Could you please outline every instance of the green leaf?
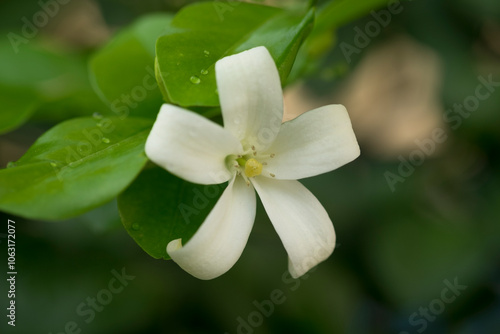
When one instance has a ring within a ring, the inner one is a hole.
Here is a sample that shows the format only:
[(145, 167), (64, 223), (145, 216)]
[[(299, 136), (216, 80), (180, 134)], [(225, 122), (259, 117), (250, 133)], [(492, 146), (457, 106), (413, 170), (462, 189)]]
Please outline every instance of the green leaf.
[(144, 144), (153, 122), (147, 119), (131, 118), (122, 120), (118, 118), (80, 118), (61, 123), (42, 135), (19, 161), (9, 164), (9, 168), (0, 170), (0, 210), (28, 218), (54, 220), (75, 216), (110, 201), (129, 185), (147, 162), (144, 152)]
[(225, 5), (225, 11), (218, 7), (224, 4), (218, 2), (206, 2), (186, 7), (175, 16), (167, 33), (158, 39), (156, 47), (157, 65), (157, 79), (167, 100), (182, 106), (219, 106), (219, 101), (216, 93), (215, 64), (221, 58), (259, 46), (266, 46), (276, 62), (283, 84), (290, 71), (300, 46), (312, 27), (314, 16), (314, 9), (304, 12), (287, 11), (282, 9), (244, 3)]
[(55, 124), (70, 119), (80, 117), (88, 117), (97, 112), (104, 114), (111, 114), (109, 107), (104, 104), (90, 84), (88, 64), (88, 56), (84, 56), (68, 55), (67, 57), (71, 62), (67, 72), (57, 80), (53, 80), (44, 88), (44, 101), (36, 109), (36, 111), (31, 119), (35, 122), (39, 122)]
[(143, 171), (125, 192), (118, 197), (118, 206), (124, 227), (137, 244), (152, 257), (159, 259), (171, 259), (166, 252), (166, 245), (172, 240), (182, 238), (183, 243), (187, 242), (197, 230), (213, 207), (227, 185), (210, 185), (206, 186), (189, 183), (176, 177), (164, 170), (156, 166)]
[(290, 76), (290, 82), (299, 78), (306, 74), (319, 71), (321, 63), (320, 59), (334, 46), (336, 42), (335, 31), (336, 29), (365, 15), (371, 11), (387, 5), (387, 0), (365, 0), (351, 1), (342, 0), (338, 1), (331, 1), (317, 9), (314, 28), (297, 56), (297, 59)]
[(168, 14), (154, 14), (142, 18), (130, 27), (120, 33), (107, 45), (96, 53), (90, 61), (91, 78), (94, 88), (105, 102), (117, 116), (121, 117), (130, 115), (151, 118), (155, 118), (162, 103), (162, 97), (157, 85), (154, 72), (155, 44), (156, 40), (167, 28), (171, 20), (172, 16)]
[(24, 46), (23, 49), (16, 53), (6, 38), (0, 41), (0, 83), (7, 84), (13, 86), (18, 86), (31, 87), (43, 84), (48, 81), (65, 74), (70, 62), (66, 57), (56, 53), (37, 46), (33, 43)]
[(17, 88), (0, 84), (0, 103), (2, 110), (0, 113), (0, 134), (13, 130), (27, 121), (34, 111), (39, 102), (39, 97), (36, 92), (29, 88)]
[(363, 16), (367, 14), (371, 11), (388, 5), (388, 0), (364, 0), (352, 1), (342, 0), (340, 1), (332, 1), (318, 10), (318, 14), (316, 20), (315, 30), (319, 32), (325, 30), (337, 28)]
[(0, 134), (13, 130), (27, 121), (40, 104), (66, 91), (68, 86), (74, 82), (68, 78), (71, 71), (72, 61), (60, 54), (40, 48), (34, 44), (24, 45), (21, 52), (16, 52), (7, 40), (0, 40), (0, 104), (2, 108), (0, 115)]

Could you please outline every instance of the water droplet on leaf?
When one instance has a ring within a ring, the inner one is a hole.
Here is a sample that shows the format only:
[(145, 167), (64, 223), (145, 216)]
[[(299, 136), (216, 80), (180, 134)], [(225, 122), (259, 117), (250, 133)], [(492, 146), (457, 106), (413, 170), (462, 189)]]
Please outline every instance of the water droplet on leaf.
[(51, 162), (50, 165), (55, 168), (56, 166), (57, 168), (57, 164), (55, 162)]
[(207, 57), (211, 54), (210, 53), (208, 50), (204, 50), (205, 57)]
[(195, 76), (191, 76), (190, 81), (194, 84), (198, 84), (202, 81), (201, 80), (199, 77)]
[(202, 69), (201, 72), (202, 75), (207, 75), (209, 73), (208, 70), (204, 69)]
[(132, 229), (136, 231), (138, 231), (140, 229), (140, 225), (138, 223), (134, 223), (132, 226)]
[(103, 137), (102, 140), (102, 142), (107, 144), (110, 143), (110, 139), (105, 137)]

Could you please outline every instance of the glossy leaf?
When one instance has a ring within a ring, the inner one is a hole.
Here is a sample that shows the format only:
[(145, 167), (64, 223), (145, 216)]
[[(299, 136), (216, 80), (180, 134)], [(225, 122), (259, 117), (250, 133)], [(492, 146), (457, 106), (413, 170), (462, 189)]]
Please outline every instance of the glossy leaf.
[(181, 106), (219, 106), (219, 101), (216, 92), (216, 86), (214, 68), (217, 61), (222, 58), (261, 45), (266, 46), (276, 62), (283, 83), (288, 76), (300, 46), (312, 27), (314, 16), (314, 10), (303, 12), (287, 11), (282, 9), (244, 3), (240, 3), (227, 7), (218, 7), (222, 2), (207, 2), (186, 7), (175, 16), (167, 33), (158, 39), (156, 48), (157, 64), (157, 79), (166, 99)]
[(195, 233), (213, 207), (225, 188), (227, 184), (203, 186), (190, 183), (176, 177), (161, 168), (155, 166), (143, 171), (127, 190), (118, 197), (118, 205), (123, 224), (130, 236), (136, 241), (139, 246), (151, 256), (158, 259), (171, 259), (166, 252), (166, 245), (172, 240), (182, 237), (184, 244)]
[(154, 71), (155, 45), (156, 39), (167, 29), (172, 17), (168, 14), (154, 14), (142, 18), (133, 25), (120, 33), (107, 45), (96, 53), (90, 62), (91, 80), (95, 89), (104, 101), (117, 116), (124, 117), (131, 115), (151, 118), (155, 118), (162, 102), (162, 97), (157, 85)]
[(0, 170), (0, 210), (28, 218), (51, 220), (61, 219), (75, 216), (107, 202), (117, 196), (136, 176), (147, 161), (144, 151), (145, 141), (152, 125), (151, 121), (146, 119), (92, 118), (80, 118), (61, 123), (40, 137), (19, 161), (9, 164), (9, 168)]

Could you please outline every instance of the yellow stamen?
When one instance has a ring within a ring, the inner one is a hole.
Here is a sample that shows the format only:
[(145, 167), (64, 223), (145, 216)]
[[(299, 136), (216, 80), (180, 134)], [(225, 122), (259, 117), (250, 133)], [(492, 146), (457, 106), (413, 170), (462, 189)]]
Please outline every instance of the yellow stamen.
[(248, 177), (254, 177), (260, 175), (262, 172), (262, 164), (260, 163), (255, 159), (251, 158), (252, 159), (247, 160), (245, 164), (245, 175)]

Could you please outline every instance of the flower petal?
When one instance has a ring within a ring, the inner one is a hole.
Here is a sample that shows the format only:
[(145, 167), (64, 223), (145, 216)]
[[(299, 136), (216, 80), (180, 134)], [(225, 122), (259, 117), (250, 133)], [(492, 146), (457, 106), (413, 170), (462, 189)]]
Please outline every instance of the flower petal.
[(146, 154), (152, 161), (177, 176), (191, 182), (201, 184), (215, 184), (228, 181), (231, 176), (225, 164), (225, 157), (231, 154), (239, 154), (242, 149), (240, 142), (227, 130), (203, 117), (193, 112), (168, 104), (164, 104), (161, 109), (146, 142)]
[(347, 111), (343, 105), (329, 105), (305, 113), (293, 120), (283, 123), (280, 131), (272, 146), (267, 150), (269, 154), (274, 153), (274, 158), (267, 161), (266, 171), (275, 175), (275, 179), (300, 179), (326, 173), (352, 161), (359, 156), (360, 151)]
[(260, 149), (265, 149), (273, 142), (281, 126), (283, 114), (283, 97), (278, 70), (273, 59), (265, 47), (258, 47), (221, 59), (216, 64), (216, 76), (219, 96), (221, 105), (225, 128), (230, 130), (243, 144), (254, 145)]
[(336, 237), (333, 225), (326, 211), (313, 194), (298, 181), (290, 180), (277, 180), (261, 177), (251, 179), (259, 195), (267, 213), (283, 244), (289, 256), (289, 270), (292, 277), (297, 278), (304, 274), (313, 267), (328, 258), (334, 250)]
[(206, 219), (192, 238), (182, 247), (179, 239), (171, 241), (167, 247), (167, 252), (180, 267), (197, 278), (206, 280), (215, 278), (227, 272), (238, 260), (246, 244), (254, 222), (256, 210), (256, 199), (253, 187), (248, 187), (242, 177), (236, 177), (228, 186)]

